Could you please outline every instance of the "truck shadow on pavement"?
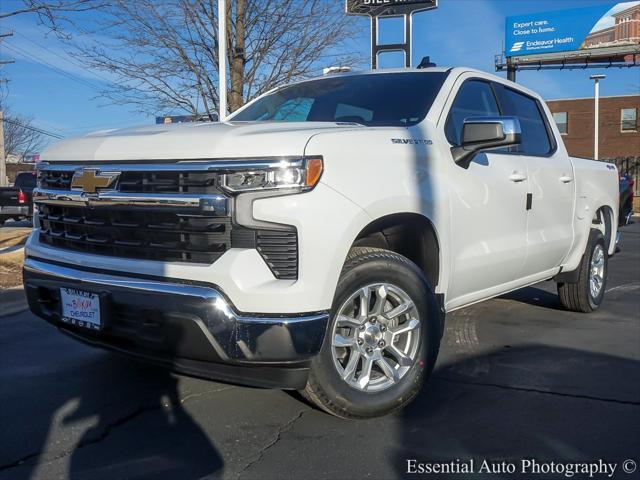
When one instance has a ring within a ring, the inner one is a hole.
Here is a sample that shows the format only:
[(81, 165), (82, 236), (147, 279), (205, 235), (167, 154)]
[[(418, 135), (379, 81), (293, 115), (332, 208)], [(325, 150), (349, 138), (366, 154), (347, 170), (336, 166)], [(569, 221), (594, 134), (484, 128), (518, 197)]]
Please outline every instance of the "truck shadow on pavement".
[[(0, 469), (0, 478), (33, 479), (37, 478), (104, 479), (129, 479), (152, 478), (156, 479), (199, 478), (222, 469), (223, 460), (207, 436), (182, 406), (184, 400), (178, 390), (179, 377), (172, 376), (168, 370), (147, 365), (95, 350), (84, 357), (77, 371), (72, 370), (58, 376), (59, 386), (35, 396), (42, 395), (40, 405), (25, 405), (26, 428), (15, 441), (28, 443), (33, 452), (11, 465), (3, 465)], [(83, 375), (82, 381), (65, 381), (79, 372)], [(79, 439), (72, 432), (86, 429)], [(68, 464), (68, 471), (57, 471)], [(109, 437), (109, 445), (101, 444)], [(68, 456), (67, 462), (59, 461)]]
[(528, 305), (557, 310), (566, 311), (566, 309), (562, 306), (556, 293), (549, 292), (536, 287), (530, 286), (505, 294), (499, 297), (500, 299), (511, 300)]
[[(395, 415), (366, 421), (344, 421), (315, 410), (279, 432), (267, 454), (261, 454), (246, 473), (253, 478), (313, 478), (323, 473), (324, 478), (389, 478), (406, 476), (407, 459), (428, 462), (476, 459), (513, 460), (531, 458), (564, 461), (622, 460), (637, 457), (640, 445), (637, 429), (640, 424), (640, 387), (636, 381), (640, 362), (633, 358), (538, 344), (524, 344), (478, 351), (462, 350), (444, 352), (431, 380), (409, 407)], [(236, 419), (257, 408), (290, 407), (285, 397), (261, 390), (231, 389), (225, 402), (214, 397), (199, 399), (202, 415), (216, 415), (225, 427), (235, 428), (230, 439), (224, 431), (204, 427), (205, 418), (194, 419), (184, 406), (191, 396), (220, 390), (221, 384), (211, 383), (212, 390), (186, 391), (180, 379), (167, 371), (96, 350), (70, 348), (66, 352), (56, 340), (57, 356), (50, 352), (56, 367), (42, 375), (42, 360), (23, 354), (20, 358), (11, 389), (2, 389), (2, 396), (12, 410), (0, 412), (0, 423), (7, 421), (13, 438), (2, 438), (2, 457), (14, 459), (14, 464), (1, 462), (0, 478), (34, 479), (38, 478), (105, 479), (190, 479), (222, 476), (224, 471), (238, 470), (237, 466), (225, 465), (215, 443), (235, 445), (243, 438)], [(384, 465), (358, 466), (358, 474), (346, 475), (344, 459), (336, 454), (349, 450), (349, 458), (364, 458), (378, 451)], [(294, 451), (304, 452), (305, 461), (288, 460)], [(237, 463), (247, 462), (246, 450), (238, 450)], [(32, 454), (24, 456), (25, 444)], [(494, 474), (491, 478), (514, 478)]]
[[(563, 462), (596, 462), (600, 459), (619, 463), (628, 458), (636, 459), (640, 448), (640, 438), (637, 434), (640, 423), (640, 387), (634, 380), (640, 370), (640, 361), (611, 355), (543, 345), (524, 345), (498, 349), (463, 359), (455, 359), (437, 368), (428, 384), (409, 407), (400, 412), (400, 429), (395, 458), (397, 477), (417, 477), (408, 473), (408, 460), (414, 459), (420, 462), (467, 463), (474, 458), (476, 475), (484, 458), (497, 463), (503, 460), (515, 463), (520, 469), (522, 459)], [(512, 478), (518, 475), (493, 475), (485, 478)], [(471, 478), (461, 475), (445, 475), (449, 478)]]

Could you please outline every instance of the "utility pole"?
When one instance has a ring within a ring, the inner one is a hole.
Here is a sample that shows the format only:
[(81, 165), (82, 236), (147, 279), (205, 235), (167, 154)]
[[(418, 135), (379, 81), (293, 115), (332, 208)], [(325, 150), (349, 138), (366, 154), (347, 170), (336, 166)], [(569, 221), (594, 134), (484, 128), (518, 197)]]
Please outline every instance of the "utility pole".
[[(4, 113), (2, 109), (2, 105), (0, 105), (0, 187), (4, 187), (8, 186), (7, 176), (6, 171), (6, 159), (4, 141)], [(4, 33), (0, 35), (0, 39), (13, 36), (13, 33)], [(9, 60), (7, 61), (0, 61), (0, 65), (15, 63), (15, 60)]]
[[(0, 59), (0, 65), (9, 64), (15, 63), (15, 60), (9, 60), (1, 61)], [(13, 36), (13, 32), (9, 33), (0, 34), (0, 39)]]
[(600, 80), (606, 78), (606, 75), (600, 74), (590, 75), (590, 79), (595, 81), (594, 88), (595, 89), (594, 96), (594, 159), (597, 160), (599, 159), (599, 84)]
[(510, 58), (507, 58), (507, 79), (511, 81), (516, 82), (516, 67), (515, 65)]
[(0, 187), (4, 187), (8, 186), (7, 184), (6, 167), (6, 161), (4, 143), (4, 114), (2, 110), (0, 110)]
[(218, 0), (218, 60), (219, 82), (219, 121), (221, 122), (225, 120), (227, 112), (227, 98), (226, 75), (227, 42), (226, 27), (226, 0)]

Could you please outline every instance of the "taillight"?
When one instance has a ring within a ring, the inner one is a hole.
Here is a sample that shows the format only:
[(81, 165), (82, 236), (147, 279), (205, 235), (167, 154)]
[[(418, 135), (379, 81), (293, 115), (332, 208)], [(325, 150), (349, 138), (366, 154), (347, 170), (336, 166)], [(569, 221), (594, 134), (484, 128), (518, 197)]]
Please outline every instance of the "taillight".
[(19, 204), (23, 204), (27, 203), (27, 196), (23, 191), (19, 191), (17, 199)]

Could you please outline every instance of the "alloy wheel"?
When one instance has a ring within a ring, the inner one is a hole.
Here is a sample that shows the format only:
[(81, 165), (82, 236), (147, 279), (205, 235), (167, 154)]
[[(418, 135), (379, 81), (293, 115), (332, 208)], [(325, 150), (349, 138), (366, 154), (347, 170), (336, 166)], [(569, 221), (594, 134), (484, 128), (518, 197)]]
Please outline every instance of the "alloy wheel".
[(374, 283), (361, 288), (352, 294), (339, 308), (332, 333), (332, 354), (334, 365), (342, 379), (351, 387), (366, 392), (378, 392), (389, 388), (398, 383), (414, 364), (419, 351), (421, 322), (417, 308), (407, 293), (397, 286), (387, 283)]

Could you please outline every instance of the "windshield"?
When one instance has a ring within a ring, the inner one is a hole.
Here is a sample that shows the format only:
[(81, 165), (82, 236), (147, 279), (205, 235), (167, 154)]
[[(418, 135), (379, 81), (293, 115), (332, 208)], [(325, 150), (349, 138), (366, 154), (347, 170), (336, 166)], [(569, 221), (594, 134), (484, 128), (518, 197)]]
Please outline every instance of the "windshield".
[(18, 188), (35, 188), (36, 184), (36, 175), (32, 171), (27, 173), (19, 173), (16, 178), (14, 186)]
[(229, 119), (231, 121), (331, 122), (353, 122), (369, 126), (409, 126), (418, 123), (424, 119), (446, 77), (447, 72), (413, 72), (411, 73), (394, 73), (336, 76), (301, 83), (282, 88), (259, 99), (248, 107)]

